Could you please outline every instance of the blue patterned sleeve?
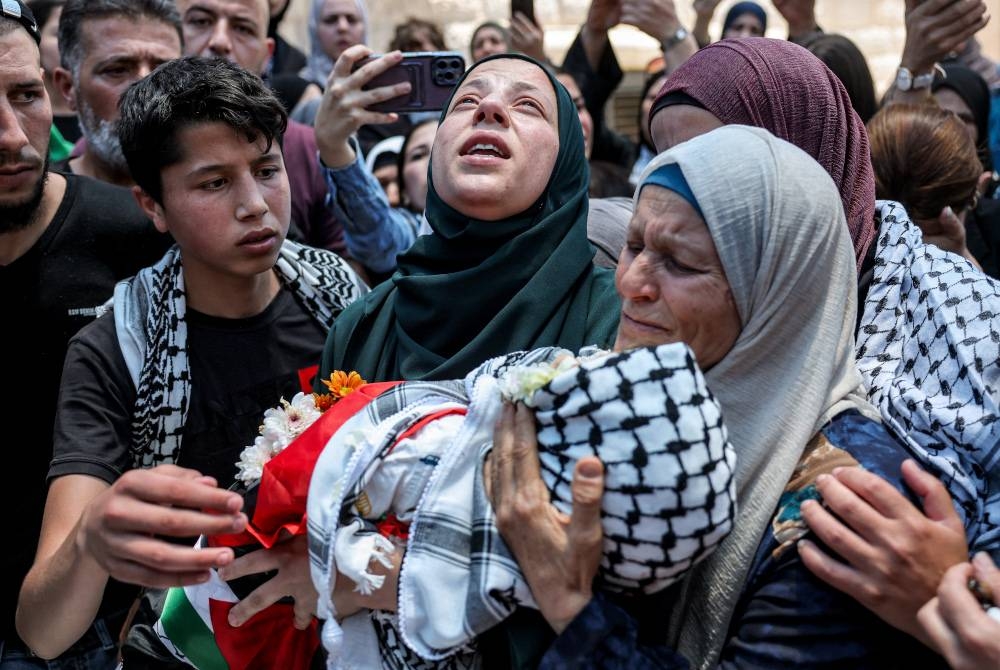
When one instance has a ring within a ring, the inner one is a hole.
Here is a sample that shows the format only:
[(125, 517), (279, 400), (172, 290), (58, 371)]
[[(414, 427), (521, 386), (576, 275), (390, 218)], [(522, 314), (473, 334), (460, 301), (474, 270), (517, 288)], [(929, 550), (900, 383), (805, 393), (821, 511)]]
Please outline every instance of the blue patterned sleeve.
[(638, 639), (638, 626), (635, 619), (597, 591), (588, 604), (556, 639), (546, 653), (539, 666), (539, 670), (587, 669), (632, 670), (658, 669), (663, 670), (688, 670), (689, 665), (685, 659), (668, 647), (642, 645)]
[(327, 204), (337, 220), (343, 223), (348, 254), (379, 274), (395, 269), (397, 255), (406, 251), (416, 239), (419, 217), (406, 210), (391, 207), (380, 185), (362, 164), (360, 153), (356, 151), (357, 157), (353, 163), (341, 168), (329, 168), (321, 163), (328, 190)]

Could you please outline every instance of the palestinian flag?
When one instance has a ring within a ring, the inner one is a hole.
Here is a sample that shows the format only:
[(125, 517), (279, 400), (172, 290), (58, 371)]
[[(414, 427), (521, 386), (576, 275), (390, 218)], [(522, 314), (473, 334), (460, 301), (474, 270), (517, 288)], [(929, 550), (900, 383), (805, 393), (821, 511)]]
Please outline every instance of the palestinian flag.
[[(216, 641), (212, 610), (227, 605), (231, 606), (239, 600), (229, 586), (212, 569), (210, 580), (206, 583), (180, 588), (172, 588), (168, 591), (161, 616), (154, 628), (164, 646), (179, 660), (201, 670), (228, 670), (229, 666)], [(228, 629), (228, 623), (223, 616), (223, 621)]]

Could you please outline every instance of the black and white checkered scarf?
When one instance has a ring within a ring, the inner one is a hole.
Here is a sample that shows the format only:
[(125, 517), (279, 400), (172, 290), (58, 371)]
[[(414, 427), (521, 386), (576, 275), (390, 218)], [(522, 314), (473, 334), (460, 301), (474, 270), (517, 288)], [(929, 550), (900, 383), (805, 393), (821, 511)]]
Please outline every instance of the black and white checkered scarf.
[[(324, 625), (324, 643), (331, 652), (331, 667), (472, 667), (475, 663), (476, 636), (503, 621), (519, 605), (536, 606), (516, 563), (498, 532), (483, 482), (482, 463), (492, 446), (493, 431), (501, 406), (500, 380), (514, 368), (534, 365), (570, 352), (547, 348), (495, 358), (469, 375), (463, 384), (422, 382), (397, 386), (338, 429), (319, 460), (310, 487), (308, 512), (311, 566)], [(568, 513), (573, 502), (569, 486), (576, 461), (587, 455), (598, 455), (606, 470), (602, 512), (605, 536), (599, 583), (605, 590), (652, 593), (668, 586), (714, 549), (730, 529), (735, 512), (735, 457), (722, 423), (721, 412), (691, 354), (683, 343), (612, 354), (607, 352), (582, 358), (579, 367), (559, 373), (529, 399), (536, 414), (542, 475), (557, 507)], [(437, 459), (414, 515), (400, 574), (397, 615), (363, 613), (347, 619), (340, 631), (330, 597), (337, 566), (334, 558), (337, 529), (357, 517), (353, 507), (399, 435), (423, 417), (457, 403), (469, 409), (453, 437), (423, 456)]]
[[(174, 461), (180, 449), (192, 382), (188, 363), (185, 290), (180, 250), (175, 245), (160, 261), (117, 285), (113, 296), (113, 309), (118, 342), (136, 390), (136, 402), (133, 414), (131, 447), (134, 467), (150, 467)], [(283, 284), (294, 293), (320, 325), (329, 329), (339, 312), (369, 290), (344, 260), (332, 252), (305, 246), (285, 239), (274, 267)]]
[(1000, 558), (1000, 283), (984, 274), (961, 257), (923, 242), (921, 233), (898, 202), (879, 201), (877, 211), (881, 223), (873, 277), (858, 335), (857, 359), (871, 402), (877, 406), (887, 427), (943, 481), (965, 513), (971, 551), (987, 551)]

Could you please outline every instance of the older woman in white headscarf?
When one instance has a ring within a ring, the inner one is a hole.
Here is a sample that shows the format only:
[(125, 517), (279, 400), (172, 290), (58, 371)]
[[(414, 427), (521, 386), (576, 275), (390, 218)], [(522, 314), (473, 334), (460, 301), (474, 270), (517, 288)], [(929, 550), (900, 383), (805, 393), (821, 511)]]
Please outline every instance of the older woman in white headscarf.
[[(883, 476), (903, 491), (898, 468), (908, 454), (879, 423), (877, 411), (866, 401), (854, 360), (853, 316), (856, 311), (856, 264), (838, 190), (825, 170), (802, 150), (760, 129), (729, 125), (677, 146), (653, 160), (643, 174), (616, 280), (623, 303), (616, 349), (681, 340), (690, 345), (720, 403), (737, 456), (738, 517), (731, 535), (679, 588), (641, 610), (657, 612), (658, 620), (639, 624), (591, 587), (597, 564), (593, 510), (602, 489), (600, 467), (584, 460), (577, 466), (573, 517), (568, 521), (556, 513), (541, 492), (532, 448), (534, 427), (530, 413), (520, 408), (498, 427), (493, 501), (502, 534), (516, 557), (548, 623), (560, 634), (543, 659), (542, 667), (680, 667), (684, 656), (696, 667), (881, 667), (920, 645), (892, 629), (852, 599), (815, 578), (806, 569), (793, 545), (808, 535), (799, 507), (817, 504), (817, 480), (837, 468), (859, 466)], [(514, 650), (528, 647), (519, 635), (511, 634)]]

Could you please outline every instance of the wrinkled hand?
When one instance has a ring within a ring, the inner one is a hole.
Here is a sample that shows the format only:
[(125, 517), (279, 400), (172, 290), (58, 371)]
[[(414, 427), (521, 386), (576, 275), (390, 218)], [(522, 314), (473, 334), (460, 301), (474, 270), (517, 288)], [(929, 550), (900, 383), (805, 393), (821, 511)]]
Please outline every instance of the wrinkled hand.
[(906, 0), (906, 10), (905, 14), (906, 36), (900, 64), (916, 74), (929, 73), (936, 62), (943, 60), (949, 53), (960, 50), (965, 42), (985, 26), (989, 21), (986, 4), (981, 0)]
[(214, 479), (192, 470), (170, 465), (162, 465), (151, 469), (137, 469), (127, 472), (86, 507), (76, 528), (76, 541), (81, 550), (93, 557), (104, 570), (120, 581), (156, 588), (194, 584), (208, 580), (211, 568), (227, 565), (234, 559), (231, 548), (197, 549), (173, 544), (154, 536), (189, 537), (240, 532), (245, 527), (246, 517), (241, 513), (242, 499), (238, 494), (218, 488)]
[(973, 559), (973, 564), (963, 563), (949, 569), (942, 580), (935, 597), (920, 610), (918, 618), (933, 646), (945, 657), (951, 667), (957, 670), (975, 670), (1000, 667), (1000, 621), (986, 614), (967, 586), (971, 576), (992, 589), (994, 603), (1000, 605), (1000, 572), (986, 553), (980, 553)]
[(622, 0), (620, 23), (631, 25), (649, 35), (659, 42), (674, 34), (680, 25), (675, 6), (673, 0)]
[(398, 50), (382, 56), (352, 72), (354, 64), (372, 54), (371, 50), (363, 45), (355, 45), (345, 50), (336, 61), (327, 83), (314, 123), (317, 143), (322, 160), (328, 167), (342, 167), (354, 161), (355, 155), (348, 139), (363, 125), (391, 123), (398, 119), (398, 114), (369, 111), (365, 107), (409, 93), (411, 84), (407, 82), (365, 90), (361, 88), (374, 78), (401, 62), (402, 54)]
[(533, 412), (520, 403), (515, 407), (506, 402), (494, 433), (494, 446), (486, 465), (484, 475), (500, 533), (516, 559), (544, 618), (557, 633), (565, 629), (592, 598), (592, 584), (602, 556), (603, 534), (600, 512), (603, 489), (603, 469), (599, 460), (593, 457), (581, 459), (576, 466), (572, 483), (573, 510), (569, 519), (551, 504), (549, 492), (541, 478)]
[(511, 18), (510, 27), (511, 44), (514, 51), (519, 52), (531, 57), (540, 62), (546, 62), (547, 58), (544, 51), (544, 33), (541, 27), (532, 22), (529, 18), (520, 12), (516, 12)]
[(586, 29), (595, 33), (605, 33), (620, 22), (621, 8), (622, 0), (592, 0), (588, 13), (585, 24)]
[(227, 567), (219, 571), (220, 577), (226, 581), (249, 575), (277, 570), (277, 574), (252, 592), (231, 609), (228, 616), (229, 624), (235, 627), (240, 626), (258, 613), (287, 596), (294, 598), (294, 626), (301, 631), (307, 628), (316, 612), (317, 594), (310, 575), (307, 539), (306, 535), (300, 535), (267, 549), (259, 549), (238, 558)]
[(949, 493), (936, 478), (920, 469), (911, 459), (901, 467), (905, 481), (922, 501), (923, 513), (881, 477), (857, 467), (837, 468), (832, 475), (821, 475), (816, 483), (829, 511), (815, 501), (804, 502), (801, 508), (804, 520), (817, 537), (847, 562), (835, 560), (808, 540), (799, 541), (799, 552), (806, 567), (820, 579), (849, 595), (891, 625), (917, 637), (923, 632), (916, 620), (917, 610), (932, 597), (945, 571), (953, 565), (967, 560), (968, 553), (963, 525), (954, 509)]
[(817, 26), (815, 14), (815, 0), (774, 0), (773, 5), (782, 16), (788, 24), (789, 36), (795, 38), (817, 30)]

